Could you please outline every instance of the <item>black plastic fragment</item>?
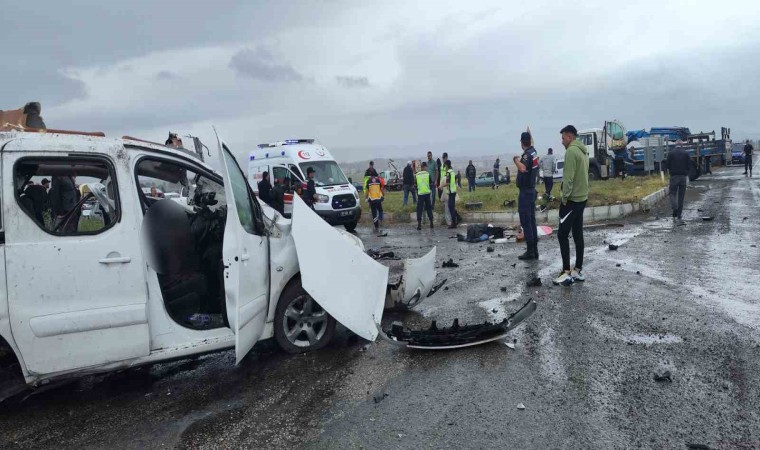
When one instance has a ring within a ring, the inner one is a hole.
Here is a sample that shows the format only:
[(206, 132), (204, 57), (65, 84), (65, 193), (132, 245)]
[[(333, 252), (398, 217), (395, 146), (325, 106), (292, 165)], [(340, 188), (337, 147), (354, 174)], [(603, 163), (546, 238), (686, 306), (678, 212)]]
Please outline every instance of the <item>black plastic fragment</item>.
[(450, 258), (442, 264), (442, 267), (447, 268), (456, 268), (460, 266), (454, 262), (452, 258)]

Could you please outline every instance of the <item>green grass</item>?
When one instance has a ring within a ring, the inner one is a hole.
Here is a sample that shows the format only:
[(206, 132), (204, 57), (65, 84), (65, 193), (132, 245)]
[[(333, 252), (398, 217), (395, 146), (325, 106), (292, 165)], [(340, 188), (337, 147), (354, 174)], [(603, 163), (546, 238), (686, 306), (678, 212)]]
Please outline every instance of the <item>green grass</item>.
[[(620, 203), (634, 203), (639, 201), (644, 197), (664, 187), (659, 175), (643, 177), (629, 177), (622, 181), (617, 179), (595, 181), (591, 181), (588, 206), (610, 205)], [(457, 194), (458, 198), (457, 206), (460, 213), (465, 212), (464, 204), (468, 202), (483, 202), (483, 207), (477, 211), (503, 211), (516, 210), (516, 202), (518, 191), (514, 184), (502, 185), (496, 190), (486, 187), (479, 187), (473, 192), (467, 192), (466, 181)], [(383, 204), (384, 211), (390, 213), (411, 213), (416, 211), (416, 207), (412, 202), (410, 194), (408, 206), (403, 207), (403, 192), (387, 192)], [(552, 194), (558, 198), (560, 194), (560, 183), (555, 183)], [(436, 201), (435, 208), (439, 213), (443, 213), (443, 202)], [(369, 211), (369, 207), (364, 198), (360, 197), (364, 211)], [(539, 195), (545, 191), (542, 183), (537, 188)], [(558, 207), (558, 199), (548, 206), (554, 208)], [(510, 207), (505, 206), (505, 202), (514, 201), (514, 205)], [(665, 182), (669, 181), (666, 176)]]

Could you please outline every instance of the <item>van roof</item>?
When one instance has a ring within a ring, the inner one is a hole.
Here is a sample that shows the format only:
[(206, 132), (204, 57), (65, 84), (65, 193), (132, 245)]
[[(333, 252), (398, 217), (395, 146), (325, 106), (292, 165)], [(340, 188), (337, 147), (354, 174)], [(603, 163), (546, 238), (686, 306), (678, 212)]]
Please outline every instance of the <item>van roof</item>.
[(267, 143), (259, 144), (257, 147), (261, 149), (266, 148), (280, 147), (281, 146), (299, 144), (313, 144), (315, 141), (315, 139), (288, 139), (290, 140), (279, 141), (271, 143)]
[[(92, 151), (85, 145), (89, 143), (102, 143), (136, 147), (193, 159), (196, 162), (212, 172), (217, 173), (217, 171), (201, 160), (192, 152), (186, 149), (177, 149), (156, 143), (127, 136), (120, 138), (107, 137), (101, 133), (97, 134), (59, 132), (55, 130), (49, 130), (45, 132), (32, 132), (6, 131), (0, 132), (0, 147), (7, 150), (18, 150), (19, 148), (14, 146), (14, 141), (39, 143), (38, 149), (46, 151), (58, 151), (68, 153), (79, 150), (75, 145), (82, 145), (83, 150)], [(29, 148), (25, 146), (21, 148)]]

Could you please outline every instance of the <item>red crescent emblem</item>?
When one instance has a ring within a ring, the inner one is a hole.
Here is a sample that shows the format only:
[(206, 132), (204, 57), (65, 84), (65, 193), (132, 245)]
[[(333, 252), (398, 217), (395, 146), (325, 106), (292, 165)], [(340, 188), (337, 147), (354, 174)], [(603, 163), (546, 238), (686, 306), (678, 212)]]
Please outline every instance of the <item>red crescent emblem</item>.
[(298, 154), (299, 158), (307, 160), (311, 158), (310, 154), (306, 151), (302, 150), (298, 152)]

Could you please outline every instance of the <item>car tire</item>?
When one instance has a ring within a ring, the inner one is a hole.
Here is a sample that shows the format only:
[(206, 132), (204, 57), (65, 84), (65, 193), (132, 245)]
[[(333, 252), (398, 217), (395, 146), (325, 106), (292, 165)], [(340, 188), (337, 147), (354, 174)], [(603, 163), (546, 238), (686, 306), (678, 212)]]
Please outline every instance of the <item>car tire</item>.
[(345, 227), (346, 231), (353, 233), (355, 230), (358, 224), (358, 220), (353, 222), (345, 224), (344, 225), (344, 229)]
[(592, 180), (598, 180), (601, 178), (600, 174), (599, 169), (595, 167), (591, 167), (589, 171), (589, 179)]
[(276, 308), (274, 322), (274, 335), (279, 346), (286, 352), (292, 354), (297, 354), (317, 350), (326, 346), (332, 339), (335, 333), (336, 323), (335, 319), (324, 310), (303, 288), (299, 279), (289, 285), (282, 294)]

